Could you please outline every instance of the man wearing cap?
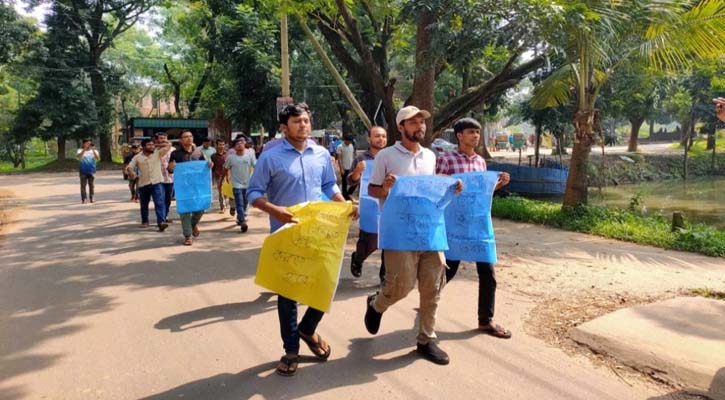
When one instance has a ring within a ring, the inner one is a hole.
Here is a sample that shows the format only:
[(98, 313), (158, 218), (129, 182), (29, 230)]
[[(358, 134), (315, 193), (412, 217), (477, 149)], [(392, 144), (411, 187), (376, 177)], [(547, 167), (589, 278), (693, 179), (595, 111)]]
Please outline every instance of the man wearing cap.
[[(436, 313), (441, 291), (445, 283), (445, 274), (446, 266), (443, 252), (435, 251), (400, 251), (383, 249), (386, 272), (381, 291), (368, 297), (365, 318), (365, 326), (369, 333), (376, 334), (379, 329), (383, 313), (391, 306), (408, 295), (417, 282), (420, 295), (420, 326), (417, 338), (417, 352), (427, 359), (437, 364), (444, 365), (449, 363), (449, 356), (436, 345), (435, 327)], [(369, 195), (379, 199), (382, 206), (391, 189), (395, 184), (397, 176), (410, 176), (435, 175), (436, 159), (432, 151), (419, 145), (425, 136), (427, 119), (432, 115), (428, 112), (413, 106), (401, 108), (396, 117), (397, 128), (401, 134), (401, 140), (393, 146), (382, 150), (377, 154), (368, 189)], [(462, 182), (458, 181), (457, 193), (463, 189)], [(381, 219), (380, 224), (392, 223)]]

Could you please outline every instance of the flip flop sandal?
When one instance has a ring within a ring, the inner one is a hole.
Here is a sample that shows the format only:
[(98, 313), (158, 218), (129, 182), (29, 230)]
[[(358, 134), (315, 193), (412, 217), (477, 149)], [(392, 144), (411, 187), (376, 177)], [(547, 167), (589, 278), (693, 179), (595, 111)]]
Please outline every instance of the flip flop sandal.
[(500, 338), (506, 339), (511, 338), (512, 334), (511, 331), (507, 330), (498, 324), (495, 324), (485, 329), (480, 329), (480, 331), (484, 333), (495, 337)]
[[(318, 359), (322, 360), (326, 360), (330, 357), (331, 353), (331, 346), (323, 340), (323, 338), (317, 333), (317, 342), (313, 341), (311, 337), (308, 337), (300, 332), (299, 336), (308, 346), (310, 350)], [(322, 344), (327, 344), (327, 351), (323, 351)]]
[[(294, 376), (297, 371), (300, 358), (299, 355), (293, 358), (289, 358), (286, 356), (282, 356), (280, 360), (281, 365), (278, 365), (275, 371), (278, 375), (288, 377)], [(282, 365), (286, 367), (286, 369), (281, 369)]]

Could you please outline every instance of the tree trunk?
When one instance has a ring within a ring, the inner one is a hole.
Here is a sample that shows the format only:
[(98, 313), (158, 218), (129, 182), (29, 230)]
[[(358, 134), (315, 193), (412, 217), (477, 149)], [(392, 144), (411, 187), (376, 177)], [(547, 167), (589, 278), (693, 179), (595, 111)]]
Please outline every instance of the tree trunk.
[(480, 138), (479, 144), (476, 149), (476, 152), (480, 155), (486, 160), (490, 160), (493, 158), (489, 152), (487, 148), (486, 142), (485, 137), (486, 139), (486, 125), (485, 121), (482, 125), (481, 136), (481, 140)]
[(649, 123), (649, 141), (651, 142), (653, 138), (654, 132), (654, 128), (655, 122), (654, 120), (650, 120)]
[(596, 111), (592, 110), (585, 110), (576, 112), (574, 117), (575, 137), (569, 168), (569, 173), (566, 185), (566, 190), (563, 201), (563, 207), (573, 207), (587, 204), (588, 199), (587, 176), (587, 166), (593, 140), (594, 116)]
[(93, 98), (96, 110), (97, 126), (97, 134), (99, 138), (100, 152), (101, 161), (106, 162), (112, 162), (110, 135), (108, 128), (111, 118), (110, 108), (108, 102), (105, 82), (95, 61), (91, 61), (90, 75)]
[(66, 138), (62, 136), (58, 136), (57, 139), (58, 152), (57, 157), (58, 161), (62, 161), (66, 160)]
[[(416, 47), (415, 62), (416, 68), (410, 104), (424, 110), (432, 112), (434, 104), (435, 66), (436, 62), (431, 52), (432, 39), (429, 28), (433, 21), (434, 17), (430, 9), (423, 7), (420, 11), (418, 15), (416, 38)], [(432, 119), (427, 121), (425, 138), (421, 145), (428, 147), (432, 141), (433, 123)]]
[(636, 117), (634, 118), (630, 118), (629, 120), (631, 124), (631, 129), (628, 148), (628, 152), (636, 152), (638, 145), (638, 138), (640, 129), (645, 119), (642, 117)]
[(207, 83), (211, 74), (211, 70), (214, 57), (213, 53), (210, 51), (209, 57), (202, 76), (189, 103), (188, 109), (189, 117), (193, 117), (196, 111), (201, 100), (203, 90)]
[(180, 104), (181, 90), (181, 83), (174, 79), (171, 74), (169, 68), (165, 62), (163, 67), (166, 74), (167, 78), (174, 88), (174, 100), (175, 114), (179, 117), (181, 114)]

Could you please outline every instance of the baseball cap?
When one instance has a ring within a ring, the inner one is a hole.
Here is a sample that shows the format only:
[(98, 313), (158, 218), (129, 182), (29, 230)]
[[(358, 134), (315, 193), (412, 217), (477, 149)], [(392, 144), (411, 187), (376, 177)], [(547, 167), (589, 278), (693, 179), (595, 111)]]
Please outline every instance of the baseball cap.
[(414, 106), (408, 106), (401, 108), (397, 114), (396, 119), (396, 124), (400, 125), (403, 121), (411, 118), (415, 116), (419, 115), (426, 119), (431, 117), (431, 114), (425, 110), (421, 110)]

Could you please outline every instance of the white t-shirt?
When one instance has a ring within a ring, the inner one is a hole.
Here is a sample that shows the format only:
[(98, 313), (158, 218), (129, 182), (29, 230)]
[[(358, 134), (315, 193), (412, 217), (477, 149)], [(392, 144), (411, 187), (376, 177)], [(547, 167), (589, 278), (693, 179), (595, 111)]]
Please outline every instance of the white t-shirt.
[(341, 163), (344, 170), (350, 170), (354, 161), (355, 151), (353, 144), (351, 142), (348, 146), (344, 143), (337, 148), (336, 152), (340, 158)]
[[(416, 154), (405, 148), (399, 140), (395, 145), (379, 151), (375, 158), (374, 166), (369, 180), (369, 184), (376, 185), (382, 185), (386, 175), (390, 174), (398, 176), (410, 176), (435, 175), (436, 159), (435, 154), (429, 149), (421, 146), (420, 150)], [(385, 199), (380, 198), (380, 203), (381, 209)]]

